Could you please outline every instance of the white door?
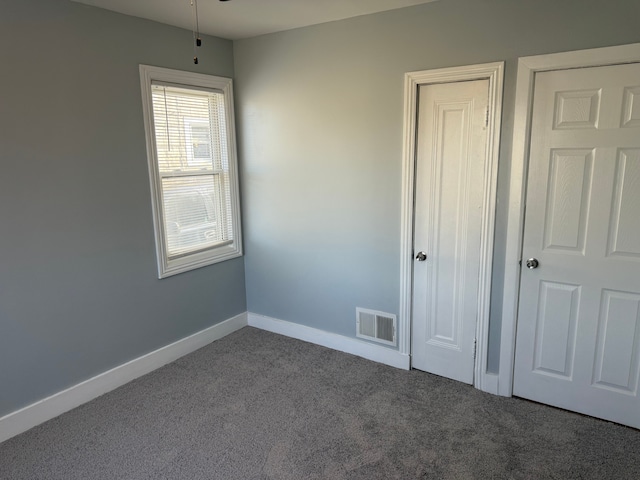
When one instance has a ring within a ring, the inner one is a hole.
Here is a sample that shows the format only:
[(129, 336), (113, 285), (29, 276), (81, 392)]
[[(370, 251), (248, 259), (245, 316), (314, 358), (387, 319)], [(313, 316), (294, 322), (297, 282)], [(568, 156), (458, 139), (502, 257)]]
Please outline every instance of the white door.
[(423, 85), (419, 91), (415, 200), (414, 251), (413, 295), (412, 334), (412, 367), (472, 384), (473, 380), (480, 260), (482, 214), (487, 136), (488, 79), (441, 84)]
[[(556, 71), (537, 74), (535, 82), (518, 321), (513, 394), (519, 396), (640, 428), (640, 400), (638, 393), (640, 366), (640, 64), (621, 65)], [(525, 264), (528, 258), (536, 258), (538, 266), (529, 270)]]

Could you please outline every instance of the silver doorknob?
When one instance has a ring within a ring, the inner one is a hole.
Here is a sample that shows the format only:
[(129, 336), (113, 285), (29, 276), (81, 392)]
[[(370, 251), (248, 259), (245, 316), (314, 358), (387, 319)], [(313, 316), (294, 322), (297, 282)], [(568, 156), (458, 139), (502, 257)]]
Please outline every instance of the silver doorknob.
[(415, 258), (419, 261), (425, 261), (427, 258), (427, 256), (425, 252), (421, 251), (420, 253), (419, 251)]
[(539, 261), (535, 258), (531, 258), (526, 261), (526, 266), (530, 269), (534, 269), (538, 267), (539, 265)]

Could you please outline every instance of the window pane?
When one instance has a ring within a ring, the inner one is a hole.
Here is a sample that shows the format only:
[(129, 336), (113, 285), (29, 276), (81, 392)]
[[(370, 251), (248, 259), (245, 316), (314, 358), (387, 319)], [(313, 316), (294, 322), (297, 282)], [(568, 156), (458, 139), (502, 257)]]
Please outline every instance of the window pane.
[(179, 173), (200, 170), (223, 170), (228, 164), (224, 141), (226, 130), (224, 108), (224, 97), (221, 93), (187, 89), (160, 85), (152, 85), (152, 97), (158, 167), (161, 174)]
[(162, 189), (168, 256), (173, 257), (197, 250), (201, 250), (232, 239), (230, 224), (227, 219), (230, 215), (227, 205), (226, 196), (222, 189), (225, 182), (221, 178), (221, 174), (192, 177), (162, 178)]

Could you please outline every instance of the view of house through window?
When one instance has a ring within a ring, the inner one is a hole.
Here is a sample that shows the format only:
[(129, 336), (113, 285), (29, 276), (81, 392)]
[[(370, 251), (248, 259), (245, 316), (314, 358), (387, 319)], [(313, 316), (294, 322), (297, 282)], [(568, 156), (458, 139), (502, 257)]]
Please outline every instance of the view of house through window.
[[(200, 255), (193, 268), (217, 261), (221, 247), (234, 244), (237, 203), (234, 199), (236, 181), (232, 177), (231, 163), (235, 161), (235, 154), (231, 160), (229, 144), (235, 136), (229, 134), (228, 113), (226, 109), (230, 108), (230, 100), (223, 89), (206, 88), (199, 84), (193, 87), (168, 81), (163, 78), (151, 78), (148, 87), (151, 112), (147, 112), (152, 122), (151, 134), (154, 153), (150, 159), (155, 170), (152, 182), (155, 192), (156, 238), (160, 245), (163, 264), (161, 271), (171, 270), (171, 264), (186, 264), (184, 258), (193, 255)], [(226, 82), (231, 80), (217, 77), (200, 76)], [(238, 246), (234, 245), (232, 253), (240, 254)], [(230, 253), (222, 249), (223, 260)]]

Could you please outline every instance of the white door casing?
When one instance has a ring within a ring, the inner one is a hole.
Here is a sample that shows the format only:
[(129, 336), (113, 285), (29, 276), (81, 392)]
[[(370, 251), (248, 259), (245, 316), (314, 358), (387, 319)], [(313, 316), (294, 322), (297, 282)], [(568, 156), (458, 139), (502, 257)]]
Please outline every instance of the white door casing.
[(477, 388), (497, 394), (497, 376), (486, 372), (489, 308), (496, 193), (498, 154), (502, 100), (502, 91), (504, 62), (447, 68), (407, 73), (405, 77), (404, 146), (403, 152), (401, 230), (401, 265), (399, 322), (399, 346), (400, 352), (407, 355), (411, 353), (411, 330), (413, 275), (413, 227), (414, 215), (416, 151), (416, 127), (418, 116), (418, 93), (420, 85), (487, 79), (489, 83), (489, 104), (487, 135), (488, 139), (482, 177), (475, 180), (484, 184), (484, 196), (482, 202), (482, 232), (481, 237), (477, 321), (477, 340), (474, 384)]
[(640, 44), (626, 45), (527, 57), (520, 58), (518, 63), (512, 156), (510, 169), (509, 208), (505, 260), (505, 272), (503, 298), (500, 350), (500, 362), (497, 386), (497, 394), (509, 396), (513, 393), (513, 379), (517, 313), (520, 294), (520, 261), (522, 257), (522, 243), (524, 220), (524, 202), (529, 156), (534, 80), (538, 73), (556, 70), (640, 62)]
[(488, 80), (471, 81), (424, 85), (420, 87), (417, 133), (416, 183), (414, 225), (414, 255), (422, 250), (428, 258), (414, 262), (412, 343), (412, 367), (467, 383), (473, 383), (482, 218), (482, 204), (484, 183), (477, 180), (483, 178), (487, 135)]
[(523, 251), (524, 260), (534, 256), (540, 265), (534, 269), (522, 268), (513, 394), (534, 400), (640, 428), (640, 399), (638, 392), (640, 369), (640, 175), (640, 63), (545, 72), (538, 74), (535, 81)]

